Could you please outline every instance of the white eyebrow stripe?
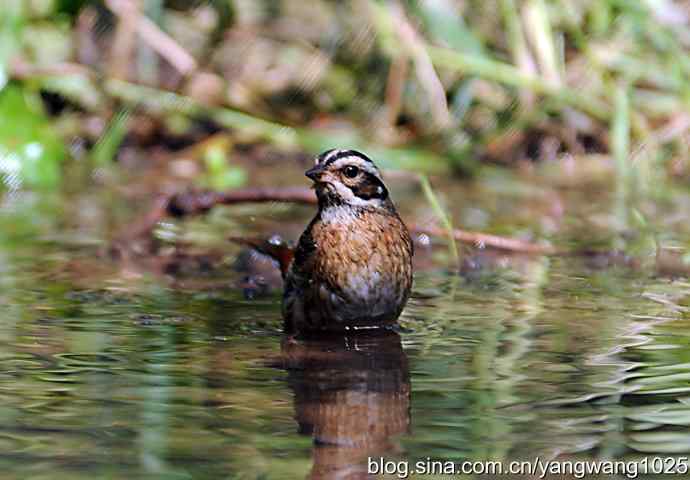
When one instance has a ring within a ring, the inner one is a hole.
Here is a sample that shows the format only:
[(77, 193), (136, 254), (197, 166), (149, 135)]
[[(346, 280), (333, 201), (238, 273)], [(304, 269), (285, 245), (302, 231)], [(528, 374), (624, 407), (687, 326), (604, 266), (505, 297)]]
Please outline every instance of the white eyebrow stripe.
[(340, 158), (331, 164), (331, 167), (335, 169), (339, 169), (347, 165), (355, 165), (362, 170), (375, 176), (380, 179), (381, 177), (380, 173), (373, 163), (365, 160), (358, 156), (348, 156)]
[(346, 151), (342, 149), (334, 149), (329, 151), (328, 151), (324, 157), (318, 157), (316, 158), (316, 162), (317, 164), (321, 163), (325, 165), (333, 158), (336, 157)]
[(316, 158), (316, 163), (326, 166), (342, 158), (358, 158), (360, 161), (369, 163), (373, 165), (373, 161), (369, 157), (362, 153), (358, 151), (350, 149), (333, 149), (325, 152)]

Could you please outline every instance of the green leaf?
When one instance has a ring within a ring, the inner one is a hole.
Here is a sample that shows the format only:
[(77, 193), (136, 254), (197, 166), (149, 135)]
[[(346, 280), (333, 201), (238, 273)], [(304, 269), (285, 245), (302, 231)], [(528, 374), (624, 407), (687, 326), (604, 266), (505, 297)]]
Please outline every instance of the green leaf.
[(433, 39), (437, 41), (443, 42), (457, 51), (480, 55), (483, 53), (483, 45), (474, 33), (468, 27), (459, 11), (457, 4), (450, 0), (439, 0), (431, 2), (420, 2), (415, 5), (425, 27)]
[(20, 44), (20, 37), (24, 22), (23, 11), (21, 2), (17, 0), (7, 1), (2, 7), (2, 14), (0, 14), (0, 90), (8, 83), (9, 75), (7, 66), (13, 55), (19, 50)]
[(32, 188), (54, 188), (59, 185), (61, 176), (60, 166), (65, 156), (65, 148), (61, 140), (51, 128), (47, 117), (36, 94), (26, 91), (15, 85), (10, 84), (0, 92), (0, 183), (14, 189), (24, 186)]
[(240, 167), (230, 165), (226, 159), (226, 150), (219, 146), (213, 146), (204, 153), (204, 160), (207, 171), (207, 183), (215, 190), (221, 191), (241, 186), (246, 183), (247, 177), (245, 170)]

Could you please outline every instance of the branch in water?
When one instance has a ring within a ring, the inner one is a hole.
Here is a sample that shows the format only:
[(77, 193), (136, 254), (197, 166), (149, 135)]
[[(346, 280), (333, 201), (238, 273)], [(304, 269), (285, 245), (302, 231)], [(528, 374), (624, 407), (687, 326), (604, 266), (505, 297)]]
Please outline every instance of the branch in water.
[[(488, 234), (477, 232), (472, 232), (459, 229), (453, 229), (452, 234), (454, 239), (459, 242), (472, 245), (479, 248), (491, 248), (519, 253), (523, 253), (543, 255), (552, 255), (558, 253), (556, 249), (548, 245), (537, 244), (517, 239)], [(434, 237), (447, 237), (449, 232), (445, 229), (440, 227), (423, 227), (415, 225), (410, 225), (410, 230), (419, 234), (425, 234)]]
[[(160, 196), (154, 202), (154, 206), (124, 235), (123, 240), (149, 235), (157, 223), (166, 216), (182, 217), (204, 213), (217, 205), (227, 205), (249, 203), (279, 202), (309, 204), (316, 204), (317, 200), (313, 190), (300, 187), (289, 187), (285, 188), (245, 188), (222, 192), (209, 192), (211, 191), (181, 193), (169, 196)], [(518, 253), (549, 255), (558, 253), (553, 247), (501, 236), (453, 229), (453, 237), (460, 242), (482, 248), (491, 248)], [(411, 225), (410, 230), (418, 234), (424, 234), (434, 237), (443, 237), (449, 233), (441, 227), (434, 227)]]
[(313, 190), (300, 187), (288, 187), (286, 188), (250, 188), (238, 189), (225, 192), (196, 192), (178, 194), (173, 196), (167, 206), (168, 213), (174, 216), (182, 216), (205, 212), (216, 205), (228, 205), (242, 203), (284, 202), (295, 203), (316, 204), (317, 200)]

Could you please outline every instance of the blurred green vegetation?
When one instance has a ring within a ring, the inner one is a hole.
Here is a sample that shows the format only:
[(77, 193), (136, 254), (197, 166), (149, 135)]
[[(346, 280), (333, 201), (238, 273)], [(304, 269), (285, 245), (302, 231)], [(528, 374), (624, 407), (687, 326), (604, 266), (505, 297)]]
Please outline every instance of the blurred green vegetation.
[[(123, 165), (119, 160), (130, 148), (143, 155), (154, 146), (174, 153), (179, 147), (201, 142), (221, 128), (230, 132), (233, 145), (200, 158), (201, 183), (214, 188), (230, 188), (246, 181), (238, 166), (223, 166), (221, 155), (230, 160), (239, 145), (266, 142), (279, 151), (317, 153), (327, 148), (346, 146), (366, 150), (384, 166), (428, 173), (450, 171), (471, 176), (488, 163), (539, 171), (542, 164), (568, 178), (575, 171), (613, 172), (621, 191), (659, 192), (667, 179), (690, 177), (687, 147), (690, 125), (690, 10), (685, 3), (668, 0), (518, 0), (296, 1), (215, 0), (211, 1), (135, 0), (80, 1), (58, 0), (5, 0), (0, 26), (0, 93), (3, 107), (0, 134), (3, 182), (7, 188), (13, 158), (21, 158), (21, 180), (26, 187), (57, 185), (67, 147), (80, 146), (91, 152), (92, 166)], [(42, 145), (40, 160), (27, 158), (26, 144)], [(17, 112), (17, 97), (26, 101), (21, 114)], [(70, 148), (71, 157), (78, 157), (82, 150)]]
[(65, 149), (60, 138), (51, 130), (49, 121), (42, 110), (37, 96), (12, 85), (5, 88), (0, 94), (0, 171), (6, 184), (11, 187), (17, 187), (23, 183), (31, 187), (54, 188), (59, 184), (61, 174), (60, 165), (65, 155)]

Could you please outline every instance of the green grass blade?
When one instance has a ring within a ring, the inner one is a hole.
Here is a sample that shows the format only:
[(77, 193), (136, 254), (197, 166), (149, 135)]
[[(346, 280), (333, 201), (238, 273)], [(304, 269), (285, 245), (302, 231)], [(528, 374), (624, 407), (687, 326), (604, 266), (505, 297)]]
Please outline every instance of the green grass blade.
[(426, 199), (431, 206), (435, 214), (447, 232), (449, 243), (449, 253), (454, 265), (459, 265), (459, 252), (453, 232), (454, 229), (450, 218), (443, 207), (441, 205), (431, 185), (427, 176), (420, 174), (419, 177), (419, 181)]
[(112, 117), (106, 130), (92, 150), (91, 154), (91, 158), (94, 167), (102, 167), (112, 164), (119, 148), (127, 132), (130, 114), (128, 109), (121, 110)]

